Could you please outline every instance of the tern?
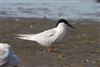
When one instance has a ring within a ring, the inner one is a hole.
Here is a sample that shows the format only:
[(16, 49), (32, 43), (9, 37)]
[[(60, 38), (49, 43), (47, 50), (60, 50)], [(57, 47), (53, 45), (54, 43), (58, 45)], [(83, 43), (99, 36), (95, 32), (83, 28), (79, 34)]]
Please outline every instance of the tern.
[(7, 66), (17, 67), (17, 66), (20, 62), (20, 60), (18, 56), (16, 56), (10, 45), (6, 43), (0, 43), (0, 67), (7, 67), (5, 66), (9, 67)]
[(41, 45), (49, 47), (48, 48), (48, 53), (51, 54), (54, 50), (54, 46), (52, 46), (56, 43), (61, 42), (59, 41), (63, 40), (64, 36), (65, 38), (67, 28), (68, 26), (74, 29), (75, 29), (75, 27), (68, 23), (68, 21), (64, 19), (62, 19), (58, 20), (58, 21), (55, 28), (54, 28), (47, 30), (44, 31), (40, 33), (34, 34), (17, 34), (17, 38), (23, 39), (26, 40), (34, 41)]

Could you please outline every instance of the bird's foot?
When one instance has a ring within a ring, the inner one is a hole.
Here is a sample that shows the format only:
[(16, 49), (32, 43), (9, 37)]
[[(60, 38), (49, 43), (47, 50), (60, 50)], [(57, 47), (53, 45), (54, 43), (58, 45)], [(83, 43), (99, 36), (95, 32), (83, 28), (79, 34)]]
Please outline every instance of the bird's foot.
[(48, 47), (48, 52), (50, 55), (53, 51), (54, 53), (54, 48), (52, 47)]

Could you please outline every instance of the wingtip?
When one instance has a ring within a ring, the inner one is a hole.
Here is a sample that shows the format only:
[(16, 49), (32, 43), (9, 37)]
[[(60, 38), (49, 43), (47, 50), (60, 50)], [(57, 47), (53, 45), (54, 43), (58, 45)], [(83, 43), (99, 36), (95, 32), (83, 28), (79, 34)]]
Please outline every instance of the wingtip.
[(26, 40), (27, 40), (27, 38), (19, 36), (15, 38)]
[(16, 34), (16, 38), (21, 39), (23, 39), (23, 35), (22, 37), (23, 34)]
[(34, 40), (33, 36), (34, 38), (34, 34), (16, 34), (16, 38), (25, 40), (29, 40), (33, 41)]
[(22, 37), (26, 35), (27, 34), (16, 34), (17, 37)]

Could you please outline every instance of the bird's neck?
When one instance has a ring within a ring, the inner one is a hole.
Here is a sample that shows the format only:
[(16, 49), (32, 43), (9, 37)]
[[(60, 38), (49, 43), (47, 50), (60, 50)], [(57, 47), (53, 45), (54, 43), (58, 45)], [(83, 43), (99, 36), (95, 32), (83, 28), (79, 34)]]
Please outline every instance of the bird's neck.
[[(63, 23), (62, 23), (58, 24), (58, 25), (56, 29), (56, 37), (61, 39), (62, 40), (66, 34), (66, 31), (67, 25)], [(59, 41), (59, 40), (58, 39), (58, 41)]]
[(58, 30), (66, 30), (67, 26), (65, 23), (59, 23), (57, 27)]
[(57, 26), (56, 31), (57, 29), (57, 34), (60, 35), (60, 34), (65, 35), (67, 30), (66, 31), (67, 25), (63, 23), (61, 23)]

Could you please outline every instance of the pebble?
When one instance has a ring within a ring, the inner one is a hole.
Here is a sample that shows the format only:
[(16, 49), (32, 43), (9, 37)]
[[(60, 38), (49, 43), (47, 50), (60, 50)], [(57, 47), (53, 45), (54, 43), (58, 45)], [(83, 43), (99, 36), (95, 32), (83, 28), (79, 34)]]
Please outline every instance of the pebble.
[(65, 57), (64, 54), (60, 54), (58, 57), (59, 59), (60, 57), (60, 59)]
[(89, 62), (88, 58), (87, 60), (84, 60), (84, 62)]
[(93, 63), (96, 63), (96, 61), (93, 61)]
[(33, 25), (30, 25), (30, 28), (33, 28)]

